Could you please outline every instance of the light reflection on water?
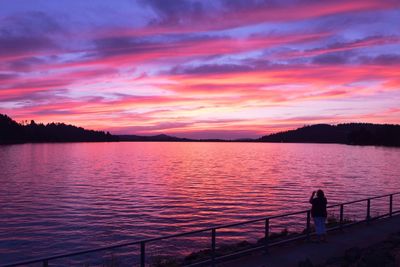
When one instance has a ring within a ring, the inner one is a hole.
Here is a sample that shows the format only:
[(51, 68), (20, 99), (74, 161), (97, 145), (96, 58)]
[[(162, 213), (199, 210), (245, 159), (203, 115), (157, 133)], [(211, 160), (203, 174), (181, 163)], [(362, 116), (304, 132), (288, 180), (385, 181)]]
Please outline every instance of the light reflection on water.
[[(71, 144), (31, 144), (0, 147), (0, 263), (26, 258), (95, 247), (111, 243), (152, 237), (180, 232), (307, 208), (310, 192), (319, 188), (325, 189), (330, 204), (398, 191), (400, 187), (400, 149), (375, 147), (363, 147), (339, 145), (301, 144), (211, 143), (75, 143)], [(232, 235), (240, 236), (240, 231), (232, 230)]]

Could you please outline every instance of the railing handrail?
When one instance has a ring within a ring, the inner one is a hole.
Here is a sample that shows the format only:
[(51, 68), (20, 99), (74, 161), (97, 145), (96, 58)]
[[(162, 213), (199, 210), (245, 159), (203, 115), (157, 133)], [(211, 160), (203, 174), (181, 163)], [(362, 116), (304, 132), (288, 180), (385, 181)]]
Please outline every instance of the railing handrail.
[(393, 193), (382, 195), (366, 198), (360, 200), (356, 200), (342, 203), (334, 204), (326, 207), (328, 208), (337, 207), (341, 205), (345, 205), (357, 203), (369, 200), (371, 200), (386, 197), (393, 195), (395, 195), (400, 194), (400, 192), (397, 192)]
[[(58, 259), (96, 252), (100, 251), (113, 249), (127, 246), (138, 245), (143, 243), (147, 243), (155, 241), (168, 239), (178, 237), (192, 235), (198, 233), (206, 232), (211, 231), (218, 229), (226, 228), (248, 224), (266, 220), (280, 218), (295, 215), (309, 212), (310, 208), (305, 210), (275, 215), (273, 216), (267, 216), (260, 218), (233, 223), (228, 224), (218, 225), (211, 227), (201, 229), (169, 235), (152, 238), (143, 239), (135, 241), (99, 247), (94, 249), (82, 250), (61, 254), (57, 254), (52, 256), (46, 257), (35, 258), (27, 260), (20, 261), (9, 263), (4, 265), (0, 264), (0, 266), (5, 267), (23, 265)], [(332, 208), (375, 199), (396, 195), (400, 194), (400, 192), (393, 193), (365, 198), (360, 200), (356, 200), (342, 203), (335, 204), (327, 206), (327, 208)]]

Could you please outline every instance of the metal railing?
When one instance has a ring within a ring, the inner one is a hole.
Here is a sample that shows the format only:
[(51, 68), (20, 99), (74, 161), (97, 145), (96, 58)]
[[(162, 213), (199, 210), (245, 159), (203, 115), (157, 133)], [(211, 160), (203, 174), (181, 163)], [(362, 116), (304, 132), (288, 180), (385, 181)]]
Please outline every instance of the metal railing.
[[(242, 222), (227, 224), (188, 232), (130, 242), (121, 243), (88, 250), (84, 250), (68, 253), (15, 262), (3, 265), (0, 267), (7, 267), (25, 265), (36, 263), (42, 263), (42, 267), (48, 267), (51, 260), (66, 258), (86, 254), (102, 251), (110, 250), (123, 247), (135, 245), (140, 245), (140, 267), (146, 267), (146, 245), (153, 242), (163, 240), (191, 235), (199, 233), (210, 232), (210, 255), (209, 259), (186, 266), (200, 266), (209, 265), (214, 266), (219, 262), (254, 251), (263, 249), (267, 252), (269, 247), (302, 239), (309, 240), (312, 234), (311, 225), (311, 211), (308, 209), (295, 212), (289, 213), (255, 219)], [(329, 231), (340, 229), (345, 227), (364, 222), (370, 223), (373, 220), (385, 217), (390, 217), (400, 212), (400, 210), (393, 210), (393, 195), (400, 195), (400, 192), (383, 195), (342, 203), (328, 206), (327, 209), (339, 207), (340, 211), (338, 225), (326, 229)], [(263, 244), (254, 246), (244, 250), (217, 257), (217, 248), (216, 244), (217, 230), (254, 223), (264, 221), (264, 231)], [(305, 231), (297, 236), (271, 242), (270, 237), (270, 221), (300, 214), (306, 214)], [(364, 220), (350, 222), (346, 222), (344, 216), (344, 208), (350, 204), (366, 202), (366, 215)], [(389, 207), (387, 213), (373, 217), (371, 215), (371, 200), (379, 199), (389, 197), (388, 201)]]

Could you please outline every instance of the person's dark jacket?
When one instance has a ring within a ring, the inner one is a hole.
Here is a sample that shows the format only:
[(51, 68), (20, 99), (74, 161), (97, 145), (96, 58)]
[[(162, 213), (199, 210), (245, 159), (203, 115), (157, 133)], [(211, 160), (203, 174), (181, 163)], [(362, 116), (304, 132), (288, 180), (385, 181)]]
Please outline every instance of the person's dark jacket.
[(327, 199), (324, 197), (320, 198), (319, 197), (315, 198), (310, 201), (312, 205), (311, 213), (312, 217), (327, 217)]

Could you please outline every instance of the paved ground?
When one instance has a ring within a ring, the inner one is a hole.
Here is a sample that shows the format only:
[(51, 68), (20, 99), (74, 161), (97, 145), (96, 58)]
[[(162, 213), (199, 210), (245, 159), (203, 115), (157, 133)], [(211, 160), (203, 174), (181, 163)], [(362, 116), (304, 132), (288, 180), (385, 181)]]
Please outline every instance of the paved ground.
[(356, 246), (360, 248), (366, 247), (386, 239), (388, 235), (395, 233), (400, 231), (400, 214), (391, 218), (373, 221), (370, 225), (363, 224), (357, 225), (347, 228), (342, 232), (338, 231), (328, 235), (328, 242), (319, 244), (303, 242), (294, 244), (283, 245), (278, 247), (270, 248), (270, 252), (267, 256), (261, 252), (218, 265), (218, 266), (231, 267), (275, 267), (298, 266), (298, 262), (309, 258), (313, 264), (318, 264), (323, 263), (331, 257), (342, 256), (347, 249)]

